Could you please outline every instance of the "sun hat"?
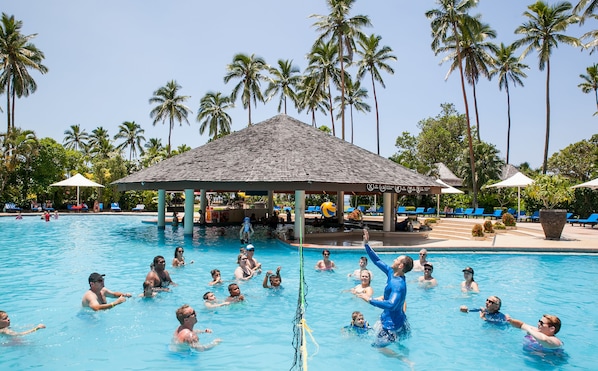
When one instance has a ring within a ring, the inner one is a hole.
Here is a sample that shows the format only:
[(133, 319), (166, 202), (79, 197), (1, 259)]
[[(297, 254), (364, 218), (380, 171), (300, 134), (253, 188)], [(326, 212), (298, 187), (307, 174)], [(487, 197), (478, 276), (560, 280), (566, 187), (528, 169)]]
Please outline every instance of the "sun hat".
[(97, 282), (105, 276), (105, 274), (100, 274), (95, 272), (91, 274), (90, 275), (88, 279), (89, 283), (93, 282)]
[(472, 274), (473, 276), (474, 272), (473, 268), (469, 267), (466, 267), (466, 268), (461, 271), (464, 272), (468, 272)]
[(246, 246), (246, 250), (254, 250), (254, 246), (251, 244), (250, 244)]

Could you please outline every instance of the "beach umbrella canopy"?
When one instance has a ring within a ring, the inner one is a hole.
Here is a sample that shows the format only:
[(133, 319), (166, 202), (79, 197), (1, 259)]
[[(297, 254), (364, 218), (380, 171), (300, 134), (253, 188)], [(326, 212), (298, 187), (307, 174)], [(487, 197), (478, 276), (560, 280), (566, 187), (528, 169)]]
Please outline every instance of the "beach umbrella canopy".
[(581, 184), (576, 185), (570, 188), (585, 188), (598, 189), (598, 178), (595, 179)]
[[(436, 182), (442, 185), (444, 188), (441, 189), (441, 193), (444, 194), (463, 194), (464, 192), (447, 184), (443, 181), (440, 179), (436, 179)], [(439, 216), (440, 198), (440, 194), (437, 194), (437, 209), (436, 207), (437, 212), (437, 216)]]
[(51, 186), (75, 187), (77, 188), (77, 205), (81, 204), (80, 203), (79, 194), (79, 187), (105, 187), (98, 183), (92, 181), (82, 175), (78, 173), (78, 174), (59, 182), (51, 184)]
[(506, 188), (511, 187), (517, 187), (518, 191), (518, 199), (517, 220), (521, 219), (520, 218), (520, 192), (522, 187), (526, 187), (534, 182), (534, 180), (528, 177), (522, 173), (519, 172), (509, 178), (497, 183), (487, 186), (488, 187)]

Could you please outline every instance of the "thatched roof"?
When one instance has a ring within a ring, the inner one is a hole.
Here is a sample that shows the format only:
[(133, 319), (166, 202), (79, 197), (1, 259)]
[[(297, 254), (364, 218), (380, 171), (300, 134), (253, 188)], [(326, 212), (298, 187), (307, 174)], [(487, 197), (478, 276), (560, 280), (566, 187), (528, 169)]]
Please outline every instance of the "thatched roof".
[(441, 180), (450, 186), (459, 187), (463, 186), (463, 179), (458, 177), (443, 163), (439, 162), (434, 164), (437, 168), (438, 176)]
[(374, 193), (383, 190), (406, 194), (435, 194), (440, 192), (440, 186), (432, 179), (326, 133), (286, 115), (279, 115), (164, 161), (114, 182), (120, 190), (164, 189), (174, 191), (189, 189), (213, 191), (272, 191), (282, 193), (303, 190), (307, 192), (332, 192), (341, 191), (359, 193)]

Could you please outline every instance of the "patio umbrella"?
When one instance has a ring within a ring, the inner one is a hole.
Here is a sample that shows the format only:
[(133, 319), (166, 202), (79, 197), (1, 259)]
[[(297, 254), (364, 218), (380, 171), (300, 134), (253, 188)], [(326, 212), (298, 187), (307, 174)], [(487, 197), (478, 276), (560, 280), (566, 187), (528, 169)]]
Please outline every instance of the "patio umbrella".
[(103, 185), (99, 184), (88, 179), (81, 174), (77, 174), (69, 178), (59, 182), (51, 184), (51, 186), (77, 187), (77, 205), (81, 204), (80, 203), (79, 194), (79, 187), (104, 187)]
[(525, 187), (533, 183), (534, 181), (520, 172), (503, 181), (487, 186), (488, 187), (497, 187), (502, 188), (513, 187), (517, 187), (518, 191), (518, 201), (517, 218), (518, 222), (520, 218), (520, 191), (522, 187)]
[[(440, 179), (436, 179), (436, 182), (440, 184), (446, 188), (441, 188), (441, 193), (444, 194), (460, 194), (464, 193), (464, 192), (447, 184), (443, 181)], [(437, 213), (437, 217), (439, 217), (440, 198), (440, 194), (437, 194), (437, 209), (436, 207)]]
[(595, 179), (581, 184), (576, 185), (570, 188), (585, 188), (598, 189), (598, 178)]

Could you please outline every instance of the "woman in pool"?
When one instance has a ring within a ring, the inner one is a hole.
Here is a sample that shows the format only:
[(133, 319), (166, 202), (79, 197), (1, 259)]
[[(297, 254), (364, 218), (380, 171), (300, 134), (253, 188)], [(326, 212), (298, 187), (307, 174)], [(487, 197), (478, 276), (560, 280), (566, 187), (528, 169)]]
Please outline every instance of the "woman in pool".
[(326, 249), (322, 251), (323, 259), (317, 262), (315, 269), (323, 271), (332, 271), (336, 268), (335, 263), (331, 260), (329, 258), (330, 254), (329, 250)]
[(247, 263), (248, 258), (246, 255), (240, 254), (239, 253), (237, 261), (239, 265), (236, 269), (234, 273), (235, 278), (241, 280), (249, 280), (254, 277), (255, 271), (252, 271), (249, 267)]
[[(184, 251), (183, 247), (179, 246), (175, 248), (174, 254), (174, 258), (172, 262), (172, 266), (175, 267), (183, 266), (187, 263), (185, 263), (185, 259), (183, 255)], [(193, 259), (189, 264), (193, 264), (194, 263)]]
[(362, 270), (360, 275), (360, 279), (361, 283), (357, 285), (353, 288), (351, 290), (352, 293), (356, 295), (366, 294), (370, 297), (373, 296), (374, 291), (372, 287), (371, 286), (371, 276), (369, 271), (367, 270)]
[(8, 314), (4, 311), (0, 311), (0, 335), (15, 336), (19, 336), (29, 334), (36, 331), (47, 327), (44, 324), (40, 324), (29, 330), (22, 332), (16, 332), (10, 329), (10, 319)]
[(469, 267), (465, 267), (467, 268), (463, 269), (464, 280), (461, 284), (461, 288), (462, 292), (472, 292), (479, 293), (479, 288), (477, 283), (475, 282), (474, 277), (474, 272), (473, 268)]
[(514, 327), (519, 328), (527, 332), (527, 334), (524, 338), (524, 349), (528, 351), (544, 353), (562, 351), (563, 342), (555, 336), (560, 331), (561, 325), (561, 321), (557, 316), (546, 314), (545, 313), (538, 322), (537, 327), (527, 324), (520, 320), (514, 319), (507, 316), (507, 321)]

